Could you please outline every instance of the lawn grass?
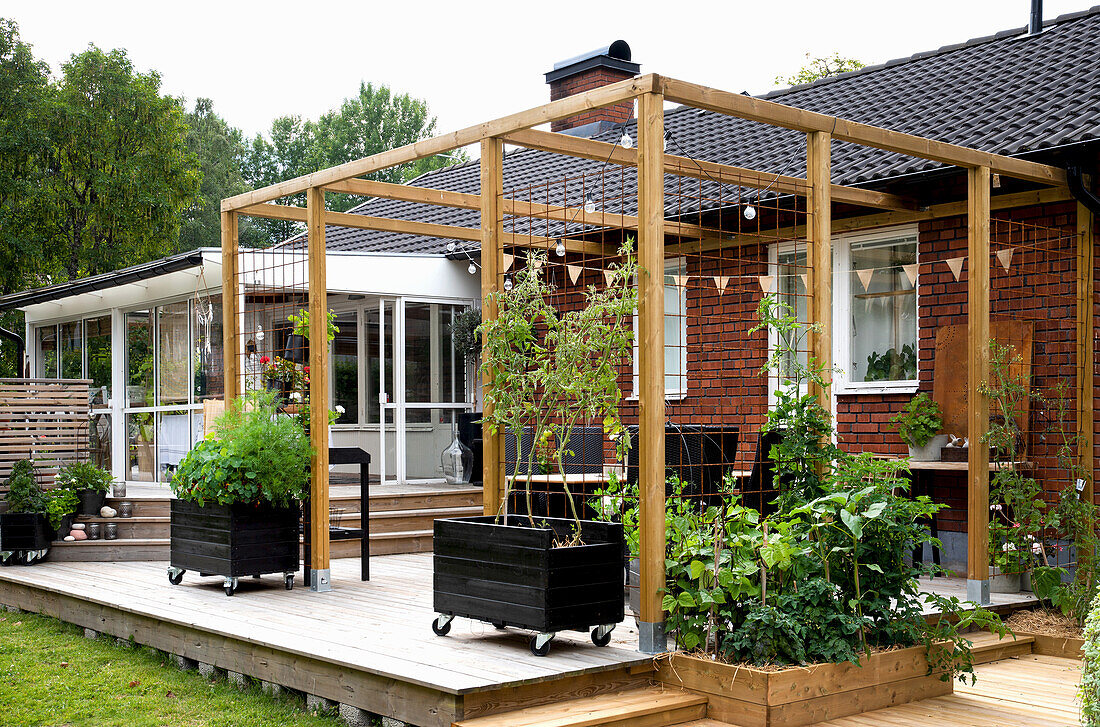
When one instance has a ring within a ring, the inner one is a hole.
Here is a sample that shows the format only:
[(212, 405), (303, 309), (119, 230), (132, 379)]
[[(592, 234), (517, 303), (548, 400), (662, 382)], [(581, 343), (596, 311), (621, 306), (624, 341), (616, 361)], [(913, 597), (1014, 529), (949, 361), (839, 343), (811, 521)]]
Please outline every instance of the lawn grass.
[(307, 714), (302, 701), (292, 697), (271, 698), (255, 686), (242, 690), (222, 679), (207, 680), (196, 672), (184, 672), (170, 665), (166, 654), (138, 646), (119, 645), (112, 639), (87, 640), (78, 627), (36, 614), (0, 612), (0, 724), (4, 727), (240, 727), (290, 726), (313, 727), (345, 727), (335, 716)]

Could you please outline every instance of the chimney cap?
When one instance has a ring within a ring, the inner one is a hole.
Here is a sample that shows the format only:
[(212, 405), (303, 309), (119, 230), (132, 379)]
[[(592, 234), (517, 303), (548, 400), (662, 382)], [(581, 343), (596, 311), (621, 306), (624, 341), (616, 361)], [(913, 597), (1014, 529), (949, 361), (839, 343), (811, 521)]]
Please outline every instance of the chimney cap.
[(631, 48), (625, 40), (617, 40), (607, 46), (602, 47), (556, 63), (551, 71), (545, 74), (546, 83), (551, 83), (592, 68), (601, 67), (607, 67), (635, 75), (640, 71), (640, 64), (631, 62)]

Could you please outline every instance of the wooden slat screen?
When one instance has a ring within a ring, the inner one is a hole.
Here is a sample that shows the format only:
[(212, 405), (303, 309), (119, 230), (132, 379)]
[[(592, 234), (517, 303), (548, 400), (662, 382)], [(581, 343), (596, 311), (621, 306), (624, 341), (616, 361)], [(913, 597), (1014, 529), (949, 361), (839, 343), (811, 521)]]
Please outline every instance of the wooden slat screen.
[(59, 467), (77, 461), (87, 460), (89, 453), (89, 380), (23, 379), (0, 379), (0, 498), (6, 493), (5, 482), (15, 462), (29, 458), (34, 459), (42, 487), (52, 486)]

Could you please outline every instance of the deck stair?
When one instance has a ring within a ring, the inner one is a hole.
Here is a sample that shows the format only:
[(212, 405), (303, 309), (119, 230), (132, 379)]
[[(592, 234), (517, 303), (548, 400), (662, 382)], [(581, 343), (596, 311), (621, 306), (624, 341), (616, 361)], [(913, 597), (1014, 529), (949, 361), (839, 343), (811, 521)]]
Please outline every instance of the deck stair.
[(706, 714), (706, 697), (689, 692), (657, 686), (645, 687), (529, 707), (518, 710), (455, 722), (453, 727), (666, 727), (702, 719)]
[[(433, 521), (438, 518), (482, 515), (482, 492), (479, 487), (455, 489), (424, 489), (413, 491), (389, 491), (384, 488), (370, 496), (371, 554), (378, 555), (432, 551)], [(76, 522), (100, 523), (101, 531), (108, 522), (118, 525), (118, 539), (68, 542), (57, 541), (52, 544), (49, 559), (56, 561), (156, 561), (169, 559), (170, 506), (168, 496), (140, 496), (107, 499), (107, 504), (116, 509), (122, 500), (133, 503), (133, 518), (103, 518), (79, 517)], [(333, 525), (357, 528), (361, 521), (359, 496), (341, 492), (330, 497)], [(358, 557), (360, 550), (359, 539), (332, 541), (331, 557)]]
[(1007, 633), (1003, 639), (996, 634), (984, 632), (963, 635), (972, 642), (971, 652), (974, 664), (982, 664), (1031, 654), (1035, 640), (1033, 636), (1016, 636)]

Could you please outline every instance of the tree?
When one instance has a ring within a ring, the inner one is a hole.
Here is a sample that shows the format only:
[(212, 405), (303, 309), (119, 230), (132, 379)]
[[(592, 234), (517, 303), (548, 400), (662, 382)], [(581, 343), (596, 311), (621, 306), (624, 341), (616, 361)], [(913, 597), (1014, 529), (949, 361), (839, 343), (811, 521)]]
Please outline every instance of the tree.
[(242, 173), (247, 150), (241, 130), (231, 126), (213, 111), (213, 102), (207, 98), (198, 98), (195, 103), (194, 110), (186, 115), (187, 133), (187, 150), (198, 162), (201, 179), (199, 192), (185, 211), (177, 247), (181, 250), (220, 246), (220, 200), (244, 192), (247, 187)]
[(775, 77), (775, 84), (782, 86), (791, 86), (811, 83), (820, 79), (833, 76), (863, 68), (866, 64), (856, 59), (844, 58), (835, 53), (826, 57), (811, 57), (809, 53), (805, 53), (807, 63), (795, 74), (785, 77), (781, 75)]
[(43, 220), (58, 269), (69, 279), (102, 273), (156, 257), (177, 248), (182, 217), (198, 193), (201, 175), (196, 158), (187, 149), (187, 124), (180, 101), (160, 94), (160, 77), (155, 72), (137, 73), (124, 50), (102, 51), (93, 45), (64, 64), (49, 113), (51, 148), (44, 193), (48, 207)]

